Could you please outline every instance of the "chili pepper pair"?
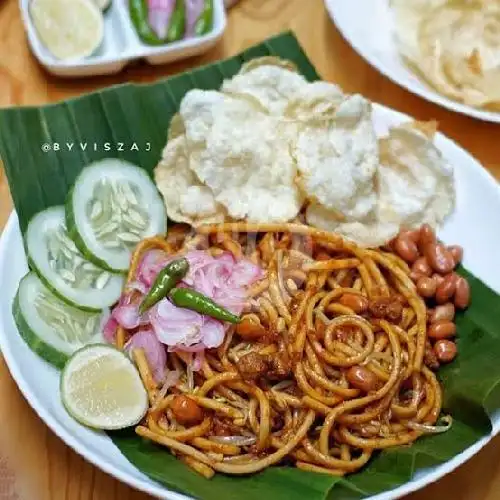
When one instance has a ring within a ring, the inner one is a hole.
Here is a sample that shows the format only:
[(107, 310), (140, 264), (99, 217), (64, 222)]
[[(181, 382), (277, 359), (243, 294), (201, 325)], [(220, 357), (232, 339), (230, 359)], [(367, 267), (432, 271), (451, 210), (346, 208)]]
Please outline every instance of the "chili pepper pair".
[(170, 262), (157, 276), (149, 292), (143, 300), (139, 308), (140, 315), (164, 298), (168, 296), (171, 300), (173, 304), (179, 307), (186, 308), (222, 321), (226, 321), (232, 323), (240, 323), (240, 318), (216, 303), (208, 297), (192, 289), (186, 288), (175, 288), (176, 284), (185, 277), (189, 269), (189, 264), (186, 258), (182, 258)]
[[(179, 40), (185, 35), (186, 13), (185, 0), (176, 0), (176, 4), (171, 16), (166, 36), (162, 39), (156, 34), (150, 25), (148, 19), (148, 7), (147, 0), (129, 0), (129, 7), (131, 19), (138, 34), (142, 41), (149, 45), (161, 45)], [(204, 6), (202, 11), (195, 24), (194, 30), (196, 35), (200, 36), (206, 33), (211, 29), (213, 21), (213, 0), (204, 0)]]

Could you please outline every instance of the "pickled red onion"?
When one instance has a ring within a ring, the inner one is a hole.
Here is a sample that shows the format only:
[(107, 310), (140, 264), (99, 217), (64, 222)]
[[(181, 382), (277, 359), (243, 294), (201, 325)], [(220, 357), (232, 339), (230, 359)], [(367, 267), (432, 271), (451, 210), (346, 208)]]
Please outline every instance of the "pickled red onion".
[(171, 16), (174, 10), (176, 4), (176, 0), (148, 0), (148, 21), (152, 29), (161, 40), (166, 37)]
[(190, 37), (195, 35), (195, 26), (198, 19), (203, 11), (204, 5), (204, 0), (185, 0), (186, 16), (186, 37)]
[[(128, 287), (128, 291), (122, 295), (119, 303), (112, 313), (113, 322), (108, 322), (106, 339), (113, 338), (118, 324), (130, 331), (142, 325), (148, 325), (154, 333), (158, 341), (166, 346), (170, 351), (202, 354), (205, 349), (216, 348), (222, 344), (227, 326), (222, 322), (188, 309), (175, 307), (167, 298), (161, 300), (141, 317), (138, 313), (138, 306), (143, 297), (151, 287), (158, 273), (174, 258), (159, 250), (149, 250), (143, 257), (139, 263), (135, 279)], [(226, 252), (216, 257), (202, 250), (194, 250), (185, 255), (190, 265), (188, 275), (176, 286), (190, 287), (202, 293), (235, 314), (239, 314), (243, 311), (246, 301), (247, 287), (264, 276), (261, 268), (244, 259), (236, 260), (231, 253)]]
[(165, 346), (161, 343), (159, 341), (156, 335), (153, 331), (148, 329), (140, 331), (133, 335), (125, 346), (125, 350), (129, 352), (134, 349), (141, 348), (143, 349), (150, 368), (155, 381), (160, 382), (165, 378), (166, 356)]

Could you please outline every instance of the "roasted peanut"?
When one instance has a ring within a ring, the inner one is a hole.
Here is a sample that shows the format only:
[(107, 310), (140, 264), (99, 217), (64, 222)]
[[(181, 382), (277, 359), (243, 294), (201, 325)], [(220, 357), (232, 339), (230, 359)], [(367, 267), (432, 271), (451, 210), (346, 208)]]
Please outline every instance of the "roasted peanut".
[(434, 323), (442, 320), (449, 321), (453, 321), (455, 314), (455, 308), (453, 303), (449, 302), (442, 305), (438, 305), (430, 314), (428, 319), (430, 323)]
[(428, 243), (424, 248), (424, 254), (429, 264), (432, 268), (435, 271), (442, 274), (446, 274), (452, 271), (455, 266), (455, 262), (453, 257), (451, 253), (441, 244)]
[(373, 391), (377, 388), (378, 382), (376, 375), (367, 368), (359, 365), (350, 367), (346, 374), (347, 381), (355, 388), (367, 393)]
[(415, 283), (417, 283), (418, 282), (420, 278), (424, 277), (426, 276), (421, 273), (413, 271), (411, 271), (410, 275), (410, 279)]
[(436, 281), (436, 285), (438, 286), (443, 282), (444, 278), (443, 276), (437, 273), (434, 273), (432, 276), (432, 278)]
[(440, 320), (431, 324), (428, 329), (427, 334), (429, 338), (436, 339), (445, 339), (454, 337), (456, 334), (456, 327), (454, 323), (450, 321), (446, 320)]
[(454, 302), (456, 307), (460, 309), (464, 309), (468, 307), (470, 300), (470, 288), (469, 284), (465, 278), (459, 276), (456, 281), (456, 286), (455, 297)]
[(429, 224), (423, 224), (420, 229), (419, 248), (422, 253), (426, 245), (432, 243), (436, 243), (436, 236), (434, 231)]
[(341, 296), (339, 303), (353, 310), (356, 314), (360, 314), (364, 312), (368, 309), (368, 299), (363, 296), (349, 293), (346, 293)]
[(417, 282), (417, 291), (419, 295), (426, 298), (430, 298), (434, 296), (436, 292), (437, 285), (434, 279), (426, 276), (422, 276)]
[(436, 356), (441, 363), (448, 363), (454, 360), (457, 354), (457, 347), (455, 343), (449, 340), (438, 340), (434, 346), (434, 349)]
[(413, 230), (402, 230), (399, 234), (399, 236), (403, 236), (404, 238), (408, 238), (414, 242), (417, 245), (420, 239), (420, 229), (415, 229)]
[(436, 293), (436, 302), (439, 304), (443, 304), (449, 301), (454, 294), (456, 289), (457, 276), (453, 273), (452, 273), (445, 276), (442, 282), (437, 286)]
[(428, 260), (424, 257), (420, 257), (413, 263), (412, 268), (411, 267), (412, 272), (418, 273), (425, 276), (431, 276), (432, 272), (432, 269), (427, 261)]
[(461, 246), (457, 245), (452, 245), (447, 248), (447, 249), (453, 257), (456, 266), (462, 261), (463, 255), (463, 249)]
[(204, 414), (202, 408), (192, 399), (184, 395), (179, 395), (174, 397), (171, 406), (172, 413), (179, 424), (187, 426), (190, 426), (198, 424), (203, 420)]
[(396, 238), (394, 245), (394, 249), (397, 254), (404, 260), (409, 263), (413, 263), (419, 256), (418, 248), (415, 242), (407, 236), (401, 235)]

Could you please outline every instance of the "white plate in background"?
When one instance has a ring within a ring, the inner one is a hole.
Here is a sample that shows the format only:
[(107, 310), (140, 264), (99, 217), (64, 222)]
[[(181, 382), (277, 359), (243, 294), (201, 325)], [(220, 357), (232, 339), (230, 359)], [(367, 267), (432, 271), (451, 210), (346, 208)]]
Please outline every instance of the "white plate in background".
[[(105, 434), (92, 431), (80, 425), (67, 414), (61, 403), (59, 391), (59, 374), (56, 369), (44, 361), (31, 351), (19, 334), (12, 316), (11, 307), (20, 280), (28, 269), (16, 214), (12, 213), (0, 240), (0, 281), (2, 288), (0, 299), (0, 347), (11, 373), (24, 396), (43, 421), (69, 446), (96, 466), (131, 486), (162, 499), (173, 500), (188, 500), (186, 496), (174, 492), (147, 477), (128, 462)], [(500, 187), (490, 174), (464, 150), (439, 132), (436, 136), (436, 145), (451, 164), (455, 166), (457, 194), (456, 210), (439, 233), (444, 242), (463, 245), (465, 252), (464, 265), (493, 289), (500, 293), (500, 270), (497, 251), (500, 246), (500, 230), (496, 218), (490, 214), (500, 213)], [(473, 456), (500, 431), (500, 412), (493, 416), (493, 431), (460, 454), (442, 465), (419, 471), (411, 481), (393, 490), (372, 497), (366, 500), (392, 500), (417, 490), (444, 476)], [(409, 120), (408, 116), (374, 103), (373, 113), (375, 127), (378, 135), (385, 134), (388, 128)]]
[(500, 123), (500, 112), (482, 110), (454, 101), (439, 93), (422, 81), (406, 67), (399, 55), (394, 39), (394, 21), (388, 0), (325, 0), (326, 7), (332, 19), (343, 36), (358, 53), (371, 65), (395, 83), (415, 94), (450, 110), (464, 114), (485, 121)]
[(19, 0), (22, 17), (29, 44), (34, 55), (41, 65), (54, 75), (65, 77), (74, 77), (93, 76), (118, 73), (130, 62), (137, 59), (144, 59), (152, 65), (163, 64), (201, 54), (209, 50), (223, 35), (226, 25), (225, 5), (223, 0), (213, 0), (214, 12), (212, 29), (204, 35), (177, 41), (159, 46), (148, 45), (141, 41), (135, 30), (129, 14), (128, 5), (128, 0), (112, 0), (111, 6), (104, 14), (104, 38), (102, 44), (93, 55), (78, 60), (64, 61), (57, 59), (48, 51), (39, 38), (29, 12), (29, 4), (31, 0)]

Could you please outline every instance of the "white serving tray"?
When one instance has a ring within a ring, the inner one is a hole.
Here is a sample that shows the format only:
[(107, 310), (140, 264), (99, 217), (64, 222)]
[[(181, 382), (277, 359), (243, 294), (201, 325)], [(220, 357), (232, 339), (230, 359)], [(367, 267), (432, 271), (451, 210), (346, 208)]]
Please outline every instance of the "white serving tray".
[(201, 54), (207, 51), (221, 38), (226, 26), (226, 14), (223, 0), (213, 0), (214, 8), (213, 26), (210, 32), (200, 37), (191, 38), (159, 46), (151, 46), (142, 42), (136, 32), (129, 15), (128, 0), (112, 0), (112, 5), (104, 14), (104, 39), (98, 50), (91, 56), (82, 59), (67, 61), (62, 61), (54, 57), (45, 47), (39, 38), (30, 16), (28, 7), (31, 0), (19, 0), (22, 17), (30, 46), (35, 57), (46, 70), (55, 75), (63, 77), (79, 77), (114, 74), (122, 70), (129, 62), (139, 59), (145, 59), (149, 64), (156, 65), (163, 64)]

